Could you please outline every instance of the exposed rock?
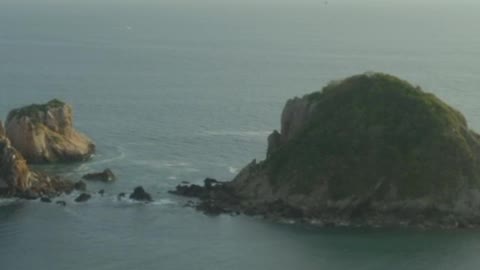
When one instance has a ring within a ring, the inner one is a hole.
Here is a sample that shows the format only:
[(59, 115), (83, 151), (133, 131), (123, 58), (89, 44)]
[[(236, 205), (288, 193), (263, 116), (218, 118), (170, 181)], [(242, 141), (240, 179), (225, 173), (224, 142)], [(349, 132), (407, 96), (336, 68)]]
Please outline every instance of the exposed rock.
[(139, 186), (135, 188), (133, 193), (131, 194), (130, 194), (129, 198), (133, 200), (140, 201), (149, 202), (153, 201), (153, 200), (150, 194), (145, 191), (143, 187)]
[(75, 200), (75, 202), (79, 202), (78, 203), (89, 201), (87, 200), (91, 199), (91, 195), (86, 193), (83, 193), (79, 195)]
[(200, 210), (215, 213), (240, 211), (247, 214), (314, 222), (327, 225), (406, 226), (429, 227), (480, 227), (480, 135), (469, 129), (464, 116), (431, 94), (423, 92), (420, 88), (392, 76), (383, 74), (363, 74), (330, 84), (321, 91), (288, 101), (282, 114), (281, 133), (275, 131), (269, 138), (267, 157), (264, 161), (249, 163), (232, 181), (214, 186), (180, 185), (172, 193), (201, 199), (196, 208)]
[(87, 188), (87, 184), (83, 181), (77, 181), (74, 185), (74, 189), (78, 191), (82, 191), (85, 192)]
[(26, 161), (20, 153), (11, 145), (9, 140), (5, 137), (0, 137), (0, 195), (9, 197), (13, 196), (26, 199), (37, 199), (42, 196), (46, 196), (49, 197), (58, 195), (60, 193), (68, 192), (72, 191), (74, 185), (71, 181), (30, 169), (27, 165)]
[(22, 192), (18, 192), (14, 195), (16, 195), (16, 197), (27, 200), (36, 200), (38, 199), (40, 195), (38, 193), (31, 190), (27, 190)]
[(83, 176), (82, 177), (83, 179), (88, 180), (97, 180), (105, 182), (111, 182), (115, 180), (116, 178), (116, 177), (113, 172), (109, 169), (107, 168), (102, 172), (94, 173), (90, 173)]
[(2, 121), (0, 121), (0, 137), (5, 137), (6, 135), (5, 129)]
[(169, 193), (182, 196), (199, 198), (204, 197), (206, 190), (205, 188), (199, 185), (187, 185), (181, 184), (183, 185), (178, 185), (174, 191), (169, 191)]
[(204, 186), (192, 184), (191, 185), (185, 184), (178, 185), (175, 190), (168, 192), (176, 195), (202, 199), (201, 201), (196, 203), (192, 201), (187, 201), (186, 207), (194, 207), (198, 210), (208, 215), (217, 215), (227, 213), (233, 213), (239, 211), (239, 206), (240, 200), (229, 186), (224, 183), (211, 178), (206, 178), (204, 181)]
[(20, 192), (24, 192), (31, 188), (33, 183), (36, 180), (34, 175), (30, 171), (25, 160), (24, 160), (22, 156), (16, 149), (12, 147), (9, 140), (5, 137), (0, 137), (0, 188), (6, 191), (10, 194), (14, 194), (18, 191)]
[(6, 133), (12, 144), (25, 158), (30, 163), (45, 163), (60, 162), (81, 161), (89, 158), (95, 152), (95, 146), (89, 138), (73, 129), (73, 115), (71, 106), (57, 100), (52, 100), (46, 104), (38, 105), (34, 104), (23, 108), (12, 110), (9, 114), (5, 125)]
[(117, 199), (120, 200), (125, 197), (126, 197), (126, 193), (122, 192), (123, 193), (119, 193), (117, 196)]
[[(311, 119), (316, 107), (318, 103), (315, 99), (301, 98), (295, 97), (295, 98), (288, 100), (283, 110), (281, 118), (281, 133), (275, 136), (279, 137), (280, 144), (284, 144), (288, 142), (302, 132), (308, 125)], [(274, 134), (279, 132), (278, 131), (274, 131)]]
[(41, 202), (48, 203), (52, 203), (52, 200), (50, 198), (46, 197), (42, 197), (40, 200)]
[(64, 201), (63, 201), (59, 200), (61, 201), (56, 201), (56, 203), (57, 205), (66, 206), (66, 202)]
[(280, 133), (276, 130), (271, 134), (270, 134), (268, 138), (268, 142), (267, 157), (271, 156), (271, 155), (281, 147), (282, 141), (282, 137)]
[(227, 213), (231, 212), (227, 209), (223, 208), (221, 204), (217, 203), (216, 201), (208, 200), (203, 200), (194, 207), (199, 211), (201, 211), (207, 215), (211, 215), (214, 216)]
[(101, 189), (103, 190), (99, 190), (98, 193), (99, 194), (102, 196), (105, 194), (105, 190)]

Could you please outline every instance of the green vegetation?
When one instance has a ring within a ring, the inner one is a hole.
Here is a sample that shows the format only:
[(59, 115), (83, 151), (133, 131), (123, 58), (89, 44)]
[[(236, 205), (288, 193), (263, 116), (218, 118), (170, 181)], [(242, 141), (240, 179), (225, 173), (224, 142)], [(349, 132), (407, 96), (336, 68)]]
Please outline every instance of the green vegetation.
[(57, 99), (54, 99), (45, 104), (33, 104), (28, 106), (13, 110), (10, 112), (7, 118), (7, 122), (14, 118), (20, 118), (28, 116), (30, 117), (34, 116), (38, 114), (38, 112), (45, 112), (50, 109), (52, 108), (56, 108), (61, 107), (65, 105), (65, 103)]
[(433, 95), (425, 92), (407, 82), (386, 74), (365, 74), (348, 78), (342, 81), (332, 83), (319, 92), (304, 96), (311, 103), (316, 104), (312, 119), (303, 131), (277, 151), (261, 165), (269, 169), (271, 182), (277, 187), (286, 184), (294, 187), (296, 192), (307, 193), (320, 183), (327, 183), (331, 199), (339, 199), (354, 195), (362, 196), (377, 188), (376, 196), (382, 199), (388, 196), (403, 199), (426, 197), (449, 199), (454, 197), (461, 188), (478, 185), (480, 177), (479, 162), (480, 144), (479, 135), (468, 129), (466, 121), (463, 115)]

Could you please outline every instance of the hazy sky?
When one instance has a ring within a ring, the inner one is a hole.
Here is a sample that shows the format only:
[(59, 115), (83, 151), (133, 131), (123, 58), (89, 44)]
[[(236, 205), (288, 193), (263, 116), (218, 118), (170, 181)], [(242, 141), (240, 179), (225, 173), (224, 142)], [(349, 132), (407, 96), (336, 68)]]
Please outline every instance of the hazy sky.
[(209, 5), (213, 4), (220, 5), (298, 5), (324, 5), (325, 3), (337, 5), (372, 5), (372, 4), (385, 6), (387, 5), (391, 6), (414, 5), (420, 6), (427, 5), (431, 5), (436, 6), (440, 5), (444, 6), (473, 5), (478, 6), (480, 1), (476, 0), (244, 0), (240, 1), (236, 0), (84, 0), (80, 1), (76, 0), (1, 0), (0, 6), (4, 3), (12, 3), (51, 4), (77, 4), (81, 3), (98, 4), (124, 4), (126, 3), (136, 5), (147, 4), (158, 4), (195, 5)]

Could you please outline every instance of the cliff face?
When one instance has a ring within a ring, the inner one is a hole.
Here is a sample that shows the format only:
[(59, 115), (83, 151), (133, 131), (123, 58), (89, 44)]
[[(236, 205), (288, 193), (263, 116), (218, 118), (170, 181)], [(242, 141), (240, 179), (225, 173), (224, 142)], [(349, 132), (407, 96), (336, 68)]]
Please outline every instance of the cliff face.
[(11, 111), (8, 116), (5, 127), (7, 136), (11, 141), (12, 145), (31, 163), (47, 163), (58, 162), (79, 161), (87, 159), (95, 152), (95, 146), (89, 138), (75, 130), (73, 126), (73, 115), (71, 106), (57, 100), (52, 100), (46, 104), (38, 105), (32, 105)]
[(20, 153), (12, 147), (9, 141), (6, 137), (0, 135), (0, 189), (4, 189), (8, 192), (12, 192), (16, 190), (25, 191), (32, 186), (32, 176), (29, 170), (25, 161)]
[(327, 215), (339, 217), (345, 214), (345, 219), (351, 218), (352, 213), (361, 210), (367, 217), (380, 213), (389, 214), (405, 211), (421, 212), (433, 209), (442, 212), (478, 215), (480, 204), (480, 136), (468, 128), (466, 121), (460, 113), (434, 96), (395, 77), (383, 74), (366, 74), (349, 78), (326, 86), (322, 91), (288, 101), (282, 115), (280, 134), (277, 130), (270, 136), (266, 160), (258, 163), (254, 161), (242, 170), (229, 185), (243, 199), (243, 203), (251, 205), (280, 201), (302, 210), (307, 216), (318, 217)]
[(32, 199), (41, 196), (54, 196), (64, 192), (71, 192), (74, 188), (74, 183), (68, 180), (60, 178), (56, 176), (52, 176), (32, 170), (28, 167), (27, 162), (23, 157), (21, 153), (12, 146), (8, 138), (0, 134), (0, 196), (5, 196), (9, 197), (13, 196), (18, 197), (22, 197)]
[(268, 140), (268, 144), (267, 157), (269, 156), (283, 145), (287, 143), (305, 129), (311, 119), (313, 113), (317, 104), (314, 100), (306, 98), (296, 98), (298, 97), (288, 100), (283, 110), (281, 118), (281, 132), (275, 131), (269, 136)]

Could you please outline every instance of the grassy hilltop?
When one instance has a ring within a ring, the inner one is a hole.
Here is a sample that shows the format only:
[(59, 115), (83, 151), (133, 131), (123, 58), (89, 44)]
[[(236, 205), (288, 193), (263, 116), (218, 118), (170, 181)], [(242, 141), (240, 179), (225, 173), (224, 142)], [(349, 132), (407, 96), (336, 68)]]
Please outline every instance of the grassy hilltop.
[(375, 197), (381, 200), (388, 196), (393, 199), (411, 199), (428, 196), (434, 198), (454, 198), (459, 190), (467, 186), (478, 186), (480, 178), (478, 161), (480, 141), (479, 136), (469, 129), (463, 115), (433, 95), (398, 78), (384, 74), (363, 74), (332, 83), (319, 92), (313, 93), (304, 97), (314, 108), (307, 126), (291, 140), (283, 145), (263, 162), (259, 165), (268, 171), (269, 179), (274, 187), (285, 185), (291, 186), (293, 192), (308, 194), (318, 184), (328, 184), (328, 198), (336, 200), (355, 195), (362, 195), (376, 190)]

